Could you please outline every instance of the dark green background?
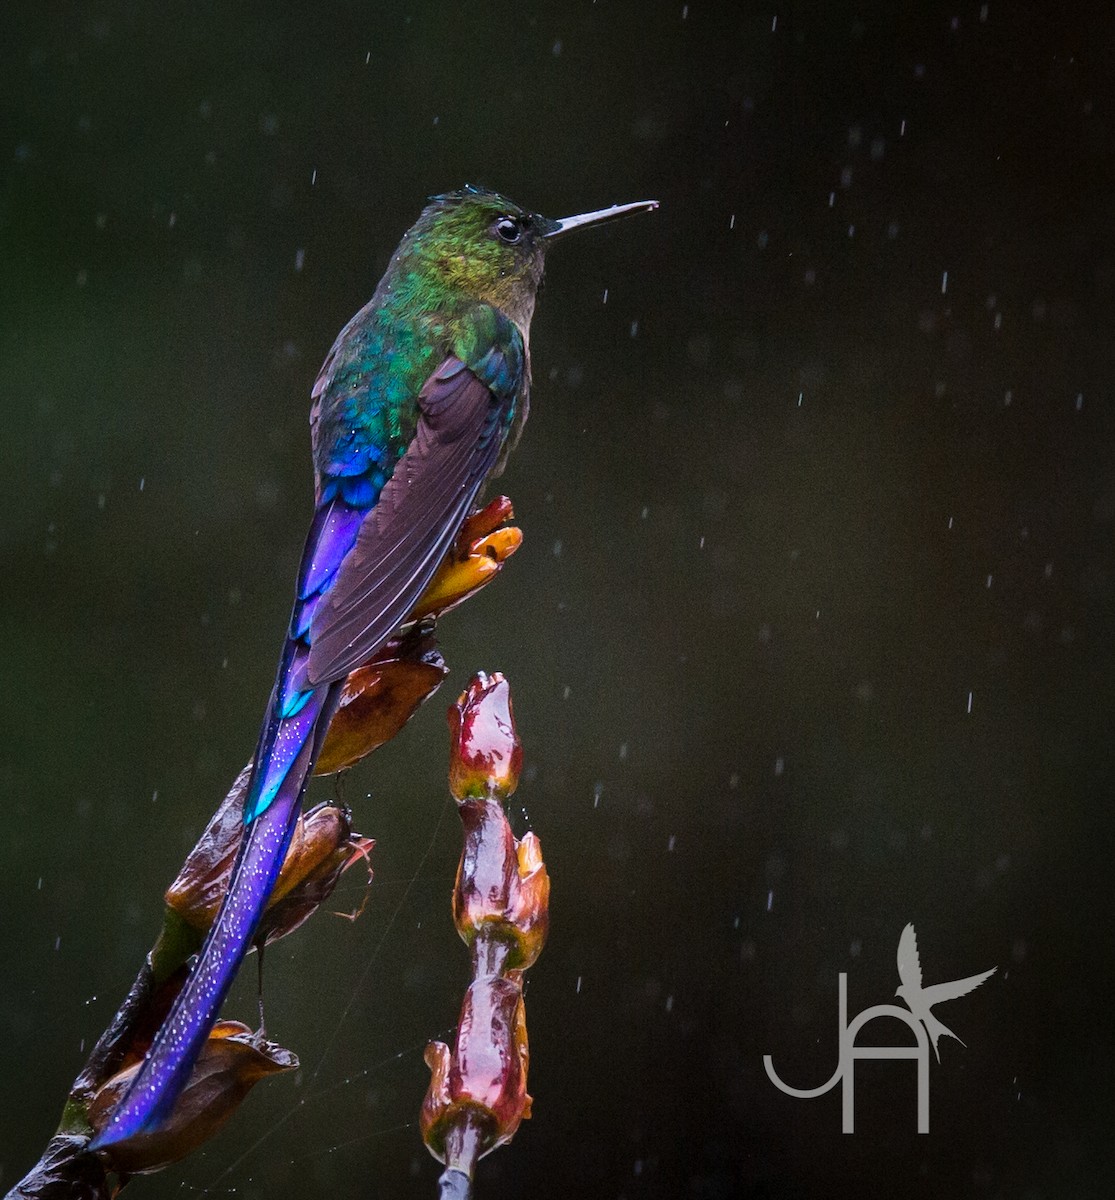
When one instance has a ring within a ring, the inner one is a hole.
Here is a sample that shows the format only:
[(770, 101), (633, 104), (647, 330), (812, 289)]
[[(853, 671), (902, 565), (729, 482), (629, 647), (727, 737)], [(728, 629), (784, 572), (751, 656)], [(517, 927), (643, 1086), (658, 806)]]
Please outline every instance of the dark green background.
[[(534, 415), (505, 480), (527, 540), (499, 583), (442, 626), (452, 680), (398, 740), (344, 782), (360, 830), (378, 838), (372, 898), (355, 926), (323, 915), (268, 955), (268, 1030), (302, 1056), (304, 1073), (262, 1086), (209, 1149), (133, 1190), (138, 1196), (431, 1196), (437, 1171), (414, 1125), (427, 1078), (420, 1047), (452, 1027), (467, 971), (447, 910), (460, 834), (445, 792), (445, 706), (477, 667), (509, 674), (528, 763), (515, 820), (540, 834), (554, 883), (552, 938), (528, 989), (535, 1118), (479, 1171), (480, 1197), (1093, 1196), (1110, 1185), (1112, 752), (1115, 487), (1112, 24), (1104, 6), (908, 3), (427, 3), (5, 5), (0, 56), (0, 495), (3, 837), (0, 841), (0, 1186), (15, 1183), (48, 1138), (69, 1081), (122, 996), (157, 926), (159, 894), (256, 740), (310, 509), (307, 391), (338, 328), (369, 296), (394, 244), (432, 191), (483, 182), (553, 216), (655, 195), (662, 209), (555, 251), (534, 330)], [(910, 1067), (870, 1063), (859, 1075), (856, 1135), (841, 1136), (839, 1090), (811, 1102), (782, 1096), (763, 1075), (764, 1052), (797, 1087), (820, 1083), (834, 1068), (837, 972), (848, 971), (851, 1012), (893, 996), (898, 935), (915, 922), (927, 983), (999, 966), (993, 981), (939, 1014), (968, 1044), (945, 1041), (932, 1073), (932, 1133), (916, 1137)], [(252, 971), (228, 1011), (252, 1018)]]

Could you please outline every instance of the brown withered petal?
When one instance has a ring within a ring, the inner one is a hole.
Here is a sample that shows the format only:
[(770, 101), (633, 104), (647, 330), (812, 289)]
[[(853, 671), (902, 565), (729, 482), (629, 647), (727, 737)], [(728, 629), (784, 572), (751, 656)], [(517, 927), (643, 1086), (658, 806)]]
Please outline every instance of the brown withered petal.
[(352, 672), (345, 682), (338, 709), (332, 720), (315, 768), (315, 774), (326, 775), (350, 767), (396, 735), (423, 702), (437, 690), (448, 671), (430, 630), (417, 625), (409, 632), (388, 642), (372, 662)]
[(366, 866), (369, 886), (373, 875), (369, 855), (375, 840), (353, 833), (350, 810), (326, 803), (317, 806), (300, 817), (288, 853), (256, 936), (256, 941), (272, 942), (294, 931), (332, 894), (342, 874), (352, 865), (361, 862)]
[(115, 1189), (111, 1188), (102, 1161), (84, 1151), (88, 1142), (86, 1136), (58, 1133), (52, 1137), (39, 1161), (7, 1195), (5, 1200), (109, 1200)]
[(243, 802), (250, 778), (252, 764), (250, 762), (241, 772), (195, 846), (187, 857), (178, 875), (165, 894), (165, 902), (191, 925), (204, 932), (212, 924), (226, 891), (235, 856), (239, 848), (243, 826)]
[(460, 561), (446, 560), (413, 610), (415, 618), (441, 615), (455, 608), (487, 584), (500, 573), (506, 560), (520, 548), (523, 539), (521, 530), (516, 527), (509, 527), (494, 532), (476, 541), (469, 549), (468, 557)]
[[(247, 1026), (232, 1021), (216, 1024), (199, 1056), (187, 1084), (168, 1118), (154, 1132), (139, 1134), (100, 1153), (110, 1168), (117, 1173), (134, 1174), (155, 1171), (186, 1156), (216, 1133), (260, 1078), (298, 1068), (296, 1055), (267, 1041), (256, 1041)], [(112, 1077), (97, 1093), (88, 1109), (94, 1132), (100, 1132), (138, 1069), (138, 1064)]]
[(504, 527), (514, 516), (511, 501), (505, 496), (499, 496), (467, 519), (461, 529), (451, 552), (416, 605), (413, 615), (415, 619), (430, 615), (439, 615), (455, 607), (489, 582), (500, 572), (504, 563), (522, 544), (522, 533), (517, 527)]
[[(298, 821), (277, 882), (260, 925), (257, 940), (274, 941), (300, 926), (333, 891), (342, 872), (359, 859), (365, 862), (373, 841), (352, 832), (349, 810), (330, 804), (321, 804), (303, 814)], [(203, 933), (212, 924), (225, 893), (242, 832), (242, 800), (251, 768), (245, 768), (165, 895), (166, 903), (185, 921)]]
[(505, 494), (494, 498), (485, 506), (468, 517), (462, 526), (455, 544), (456, 552), (459, 557), (466, 555), (474, 544), (514, 519), (514, 512), (511, 500)]
[(498, 796), (504, 800), (511, 795), (517, 786), (522, 763), (522, 748), (515, 726), (509, 685), (501, 673), (496, 672), (489, 676), (477, 673), (449, 711), (450, 741), (449, 785), (452, 794), (460, 802), (472, 797)]

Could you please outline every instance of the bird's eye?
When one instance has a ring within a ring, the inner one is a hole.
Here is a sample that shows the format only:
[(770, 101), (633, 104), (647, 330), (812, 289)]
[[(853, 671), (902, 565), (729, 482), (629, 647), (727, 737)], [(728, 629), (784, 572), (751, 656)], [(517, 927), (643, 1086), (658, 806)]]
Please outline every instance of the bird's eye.
[(522, 233), (522, 228), (519, 222), (513, 218), (505, 216), (496, 220), (494, 227), (495, 231), (501, 240), (509, 244), (515, 244), (520, 240)]

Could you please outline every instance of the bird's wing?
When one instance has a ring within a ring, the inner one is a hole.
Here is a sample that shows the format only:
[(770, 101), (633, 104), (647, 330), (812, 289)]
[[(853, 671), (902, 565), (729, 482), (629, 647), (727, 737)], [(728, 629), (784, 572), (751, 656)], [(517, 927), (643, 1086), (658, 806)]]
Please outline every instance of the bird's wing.
[(446, 358), (420, 389), (418, 430), (367, 516), (312, 620), (307, 677), (311, 685), (336, 680), (367, 661), (406, 618), (451, 545), (484, 480), (496, 462), (513, 413), (522, 373), (521, 340), (518, 354), (504, 355), (494, 348), (470, 366), (453, 354)]
[(914, 927), (911, 923), (906, 925), (901, 935), (897, 955), (897, 968), (903, 985), (915, 991), (921, 991), (922, 977)]
[(998, 968), (994, 967), (983, 973), (948, 983), (939, 984), (924, 989), (923, 998), (928, 1006), (958, 998), (970, 992), (988, 979)]

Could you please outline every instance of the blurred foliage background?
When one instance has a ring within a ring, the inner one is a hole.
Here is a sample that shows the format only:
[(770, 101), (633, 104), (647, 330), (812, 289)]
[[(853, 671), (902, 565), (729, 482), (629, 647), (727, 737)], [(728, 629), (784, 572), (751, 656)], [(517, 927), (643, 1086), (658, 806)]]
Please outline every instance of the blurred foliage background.
[[(534, 1119), (479, 1171), (480, 1196), (1090, 1196), (1110, 1185), (1112, 744), (1115, 488), (1112, 22), (1098, 4), (645, 2), (144, 5), (104, 2), (4, 6), (0, 79), (0, 630), (3, 640), (0, 879), (0, 1186), (13, 1185), (47, 1140), (69, 1081), (121, 998), (157, 927), (161, 892), (255, 744), (310, 509), (308, 388), (338, 329), (370, 294), (391, 250), (430, 192), (481, 182), (554, 216), (653, 195), (661, 212), (571, 242), (554, 253), (535, 328), (533, 417), (505, 480), (527, 540), (499, 583), (442, 625), (451, 680), (397, 741), (345, 778), (341, 792), (377, 845), (372, 899), (355, 926), (323, 915), (267, 956), (268, 1031), (302, 1056), (302, 1074), (262, 1087), (207, 1152), (134, 1188), (136, 1195), (431, 1195), (437, 1172), (417, 1136), (425, 1040), (450, 1032), (468, 970), (447, 909), (461, 834), (445, 790), (445, 705), (478, 667), (509, 674), (528, 765), (514, 820), (540, 834), (554, 884), (552, 941), (529, 980)], [(933, 1065), (931, 1135), (915, 1135), (912, 1071), (893, 1063), (861, 1070), (854, 1137), (840, 1135), (839, 1089), (813, 1102), (784, 1097), (764, 1077), (764, 1052), (796, 1087), (819, 1085), (835, 1065), (836, 973), (848, 971), (851, 1013), (893, 996), (898, 935), (913, 920), (927, 983), (1000, 967), (993, 981), (940, 1014), (964, 1039)], [(228, 1012), (252, 1020), (254, 971), (244, 972)]]

